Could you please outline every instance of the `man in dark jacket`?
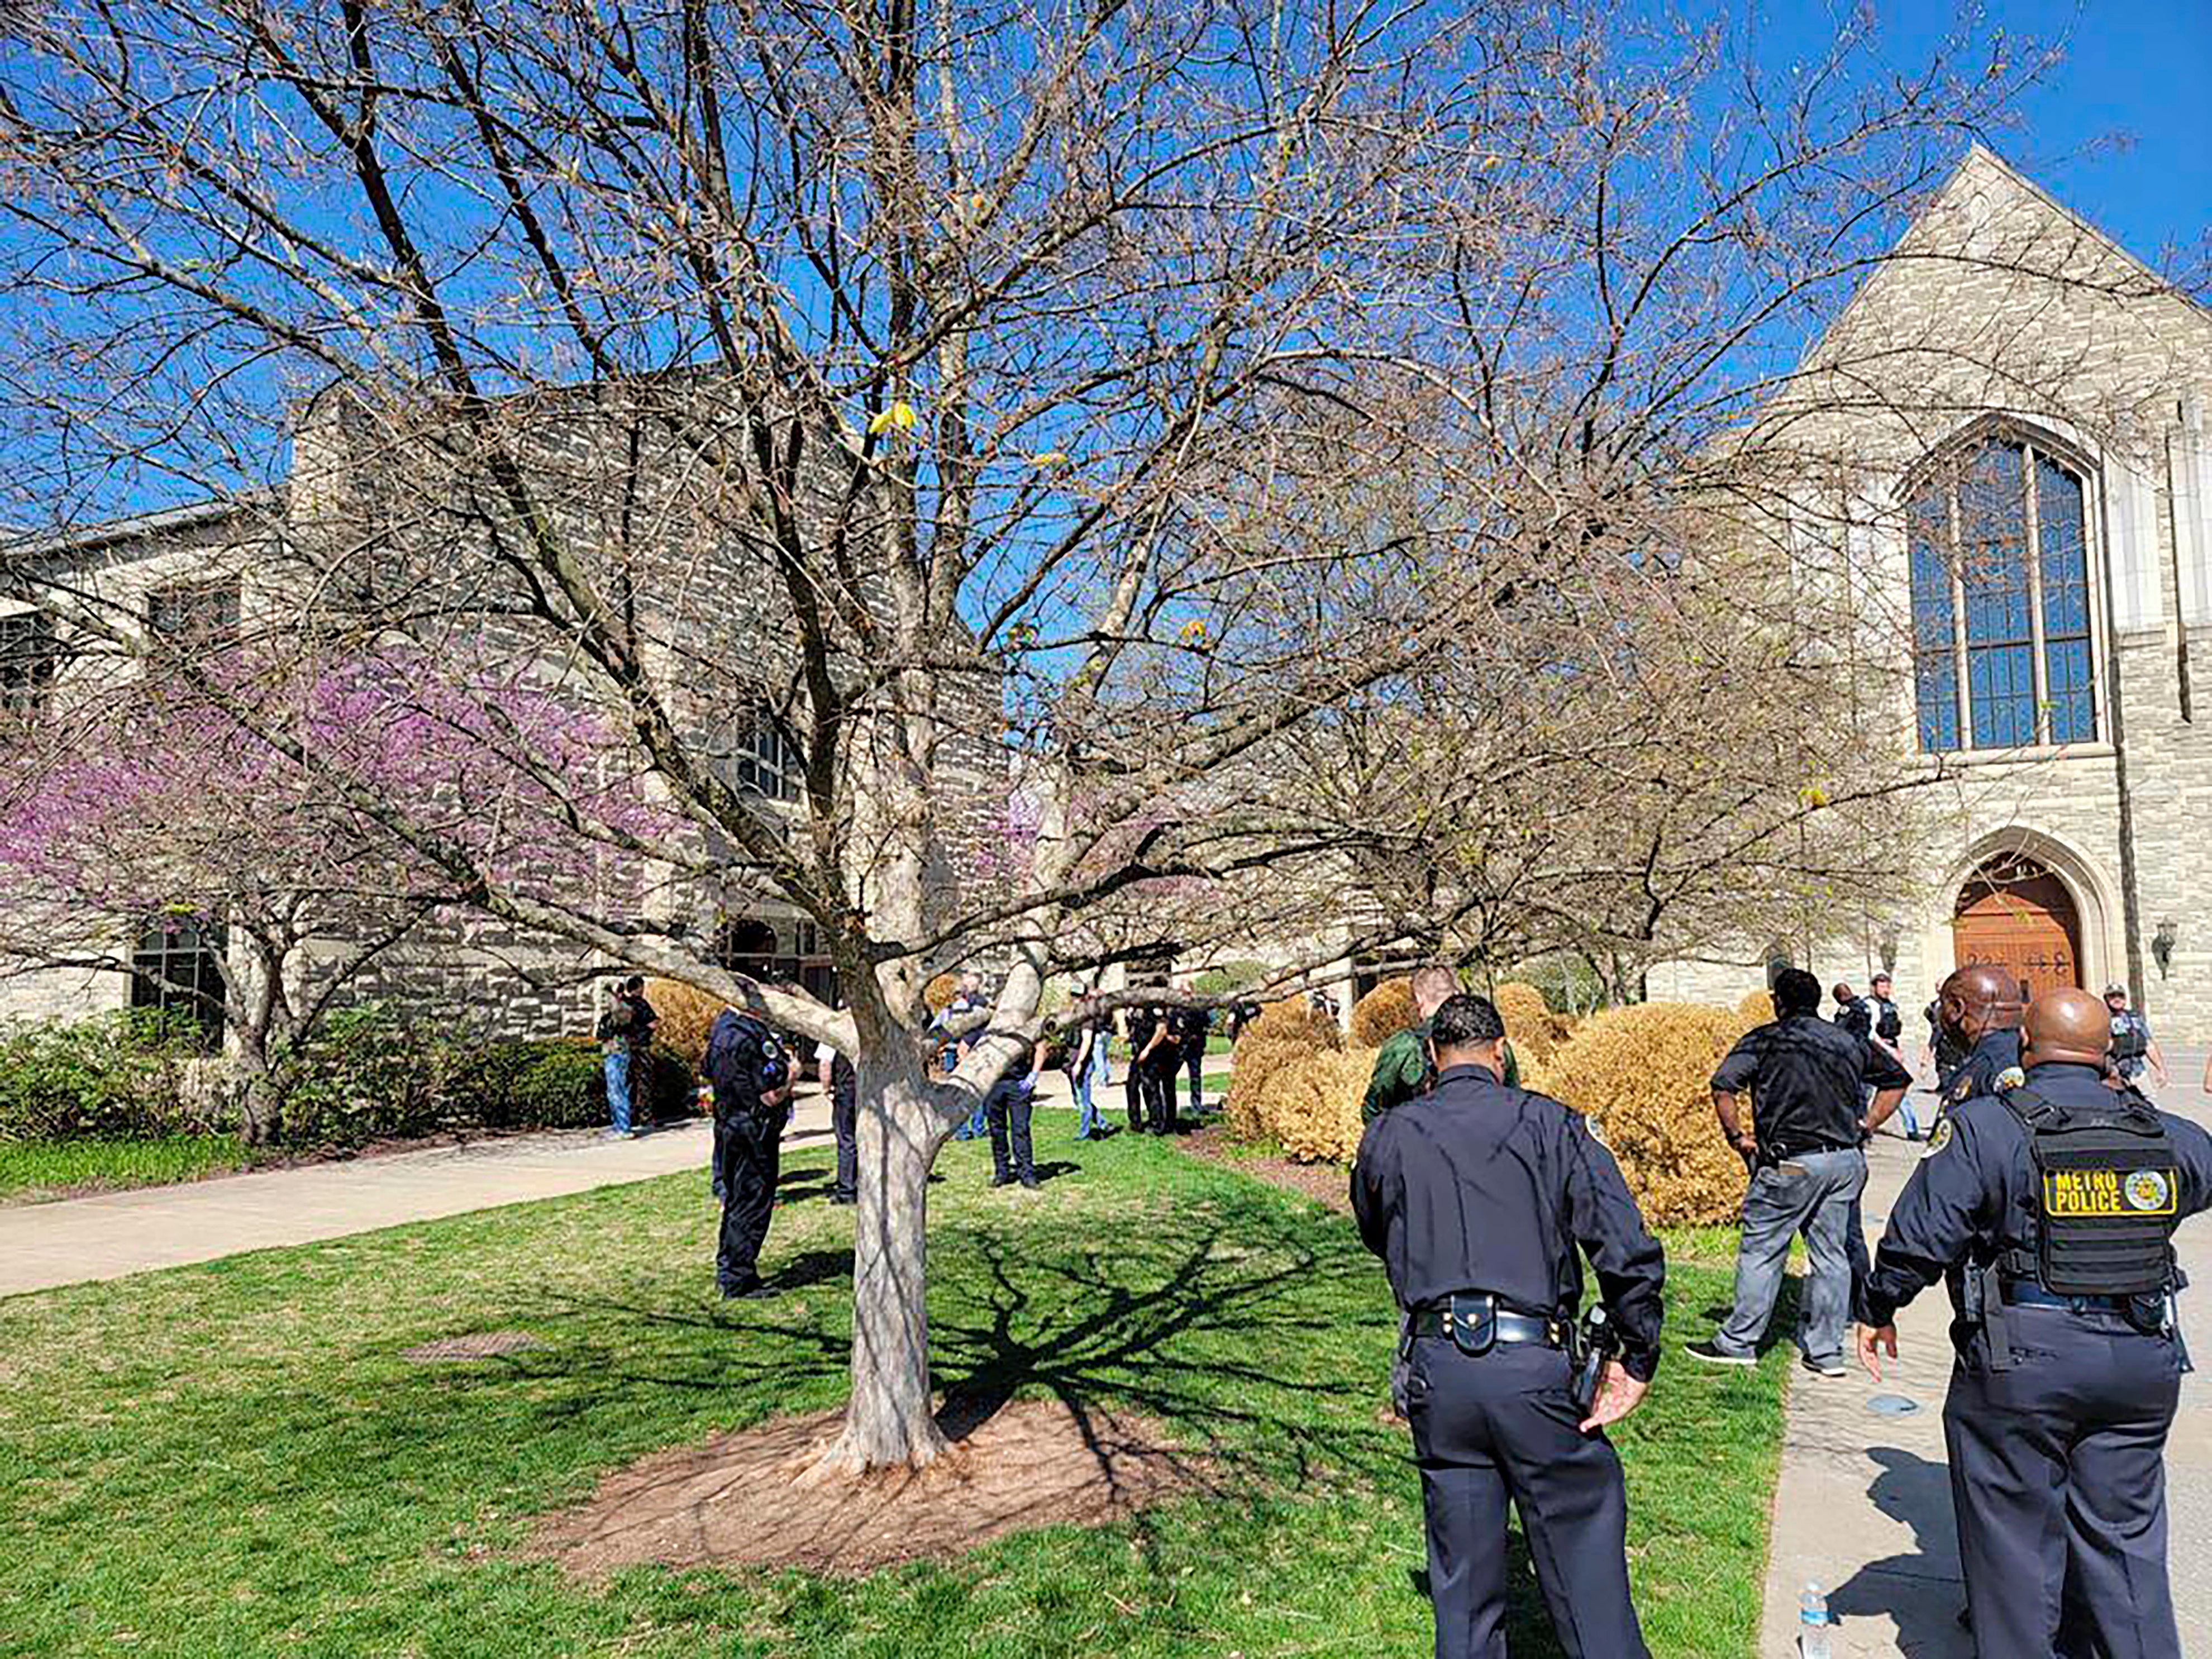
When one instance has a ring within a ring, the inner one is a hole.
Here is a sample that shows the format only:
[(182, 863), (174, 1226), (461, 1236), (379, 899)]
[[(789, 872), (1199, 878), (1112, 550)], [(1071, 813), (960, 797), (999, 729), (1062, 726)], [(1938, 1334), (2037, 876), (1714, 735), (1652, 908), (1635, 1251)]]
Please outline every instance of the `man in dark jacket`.
[(1960, 1058), (1956, 1066), (1939, 1077), (1940, 1113), (1977, 1095), (1997, 1092), (2017, 1083), (2021, 1079), (2020, 1027), (2023, 1006), (2021, 982), (2006, 969), (1990, 964), (1976, 964), (1957, 969), (1938, 988), (1938, 1018)]
[(714, 1105), (714, 1158), (723, 1200), (717, 1254), (717, 1279), (723, 1298), (763, 1298), (777, 1293), (757, 1273), (757, 1258), (770, 1224), (780, 1168), (780, 1138), (792, 1083), (792, 1060), (781, 1042), (764, 1023), (751, 1015), (725, 1008), (711, 1027), (703, 1067), (713, 1088)]
[[(1626, 1498), (1620, 1461), (1602, 1431), (1638, 1405), (1657, 1364), (1665, 1264), (1612, 1157), (1579, 1115), (1547, 1097), (1503, 1085), (1503, 1022), (1487, 1000), (1460, 994), (1444, 1000), (1430, 1024), (1438, 1079), (1431, 1093), (1383, 1112), (1364, 1131), (1350, 1188), (1363, 1243), (1383, 1261), (1405, 1321), (1401, 1364), (1406, 1408), (1422, 1480), (1437, 1659), (1492, 1659), (1501, 1652), (1509, 1583), (1505, 1505), (1517, 1510), (1554, 1629), (1570, 1659), (1649, 1659), (1631, 1599), (1625, 1556)], [(1623, 1341), (1586, 1413), (1573, 1404), (1564, 1335), (1581, 1308), (1583, 1252), (1595, 1267), (1604, 1305)]]
[[(1712, 1338), (1687, 1345), (1686, 1352), (1708, 1364), (1753, 1365), (1780, 1287), (1793, 1237), (1802, 1233), (1810, 1262), (1798, 1336), (1805, 1368), (1824, 1377), (1844, 1376), (1844, 1344), (1853, 1297), (1854, 1267), (1850, 1244), (1855, 1211), (1868, 1174), (1863, 1140), (1890, 1115), (1911, 1081), (1910, 1073), (1881, 1050), (1820, 1017), (1820, 988), (1812, 974), (1793, 967), (1778, 975), (1771, 993), (1779, 1019), (1753, 1030), (1738, 1042), (1711, 1079), (1716, 1112), (1723, 1132), (1751, 1167), (1743, 1205), (1733, 1310)], [(1753, 1103), (1753, 1121), (1743, 1122), (1738, 1097), (1748, 1090)], [(1863, 1106), (1868, 1085), (1874, 1089), (1871, 1106)]]

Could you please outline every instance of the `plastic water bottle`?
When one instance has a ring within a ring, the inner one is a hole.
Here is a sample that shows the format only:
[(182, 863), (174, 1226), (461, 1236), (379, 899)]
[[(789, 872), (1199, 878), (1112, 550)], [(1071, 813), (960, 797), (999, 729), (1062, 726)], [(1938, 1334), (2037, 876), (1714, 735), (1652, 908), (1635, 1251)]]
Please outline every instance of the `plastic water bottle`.
[(1799, 1650), (1800, 1659), (1832, 1659), (1828, 1609), (1825, 1595), (1819, 1582), (1808, 1583), (1801, 1599)]

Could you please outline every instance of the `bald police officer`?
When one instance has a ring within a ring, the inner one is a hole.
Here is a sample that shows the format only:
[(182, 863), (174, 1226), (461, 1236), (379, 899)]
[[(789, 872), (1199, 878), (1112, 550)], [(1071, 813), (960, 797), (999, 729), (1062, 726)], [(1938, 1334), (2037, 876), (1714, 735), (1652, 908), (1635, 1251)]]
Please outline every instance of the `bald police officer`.
[[(1620, 1463), (1602, 1431), (1639, 1403), (1656, 1364), (1662, 1315), (1663, 1253), (1646, 1229), (1613, 1159), (1581, 1117), (1546, 1097), (1503, 1085), (1503, 1021), (1487, 1000), (1459, 994), (1443, 1001), (1429, 1024), (1437, 1078), (1431, 1092), (1383, 1113), (1365, 1129), (1351, 1183), (1362, 1239), (1383, 1261), (1405, 1320), (1401, 1349), (1407, 1411), (1422, 1478), (1437, 1659), (1504, 1659), (1507, 1501), (1516, 1508), (1559, 1640), (1571, 1659), (1639, 1659), (1648, 1655), (1631, 1601), (1625, 1558), (1626, 1496)], [(1607, 1363), (1588, 1413), (1573, 1405), (1566, 1340), (1581, 1304), (1581, 1252), (1588, 1253), (1623, 1352)]]
[(711, 1027), (703, 1066), (714, 1090), (714, 1158), (722, 1206), (717, 1254), (717, 1278), (723, 1298), (763, 1298), (777, 1294), (757, 1273), (757, 1259), (771, 1219), (780, 1164), (780, 1139), (792, 1081), (790, 1056), (769, 1028), (754, 1016), (725, 1008)]
[(2181, 1652), (2167, 1577), (2163, 1452), (2185, 1362), (2172, 1318), (2178, 1278), (2170, 1238), (2181, 1218), (2212, 1206), (2212, 1135), (2105, 1083), (2110, 1016), (2094, 996), (2067, 988), (2040, 996), (2025, 1014), (2024, 1080), (2003, 1092), (1979, 1092), (1954, 1104), (1892, 1212), (1861, 1307), (1860, 1357), (1873, 1376), (1896, 1351), (1895, 1311), (1941, 1276), (1949, 1283), (1956, 1358), (1943, 1417), (1969, 1611), (1980, 1658), (2178, 1659)]
[(2020, 1079), (2021, 982), (2007, 970), (1990, 964), (1974, 964), (1953, 972), (1939, 988), (1936, 1007), (1941, 1027), (1962, 1057), (1951, 1070), (1938, 1074), (1939, 1113), (1969, 1098), (2010, 1086)]

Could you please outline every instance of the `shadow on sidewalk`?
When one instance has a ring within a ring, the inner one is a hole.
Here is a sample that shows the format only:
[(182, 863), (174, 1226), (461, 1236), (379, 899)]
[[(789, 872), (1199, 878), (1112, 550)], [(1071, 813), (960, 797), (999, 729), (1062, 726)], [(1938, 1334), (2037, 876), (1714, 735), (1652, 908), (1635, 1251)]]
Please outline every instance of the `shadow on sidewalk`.
[(1856, 1620), (1889, 1620), (1895, 1626), (1897, 1650), (1907, 1659), (1973, 1659), (1973, 1642), (1959, 1616), (1964, 1603), (1948, 1468), (1898, 1448), (1876, 1446), (1867, 1453), (1882, 1469), (1869, 1487), (1869, 1498), (1881, 1513), (1912, 1528), (1916, 1549), (1867, 1564), (1828, 1595), (1831, 1615), (1847, 1627)]

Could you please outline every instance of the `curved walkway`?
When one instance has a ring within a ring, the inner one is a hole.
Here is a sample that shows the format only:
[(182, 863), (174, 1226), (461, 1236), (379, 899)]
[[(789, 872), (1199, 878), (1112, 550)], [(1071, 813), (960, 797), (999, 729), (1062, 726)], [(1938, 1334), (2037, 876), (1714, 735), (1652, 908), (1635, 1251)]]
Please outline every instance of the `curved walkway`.
[[(1808, 1580), (1822, 1583), (1839, 1626), (1832, 1633), (1836, 1659), (1974, 1659), (1972, 1645), (1957, 1618), (1963, 1599), (1940, 1412), (1951, 1366), (1948, 1302), (1939, 1285), (1917, 1298), (1899, 1318), (1900, 1358), (1878, 1386), (1855, 1367), (1847, 1381), (1828, 1382), (1794, 1370), (1766, 1589), (1761, 1659), (1788, 1659), (1796, 1652), (1798, 1599)], [(2168, 1455), (2172, 1571), (2185, 1652), (2212, 1651), (2212, 1379), (2202, 1370), (2186, 1381)], [(2183, 1319), (2200, 1365), (2212, 1370), (2212, 1215), (2186, 1224), (2177, 1237), (2182, 1264), (2195, 1286), (2182, 1297)], [(1875, 1144), (1865, 1209), (1870, 1245), (1911, 1173), (1920, 1148), (1886, 1136)], [(2199, 1091), (2204, 1054), (2178, 1054), (2161, 1104), (2185, 1115), (2212, 1121), (2212, 1102)], [(1903, 1395), (1919, 1407), (1908, 1416), (1878, 1416), (1869, 1403), (1881, 1395)]]

